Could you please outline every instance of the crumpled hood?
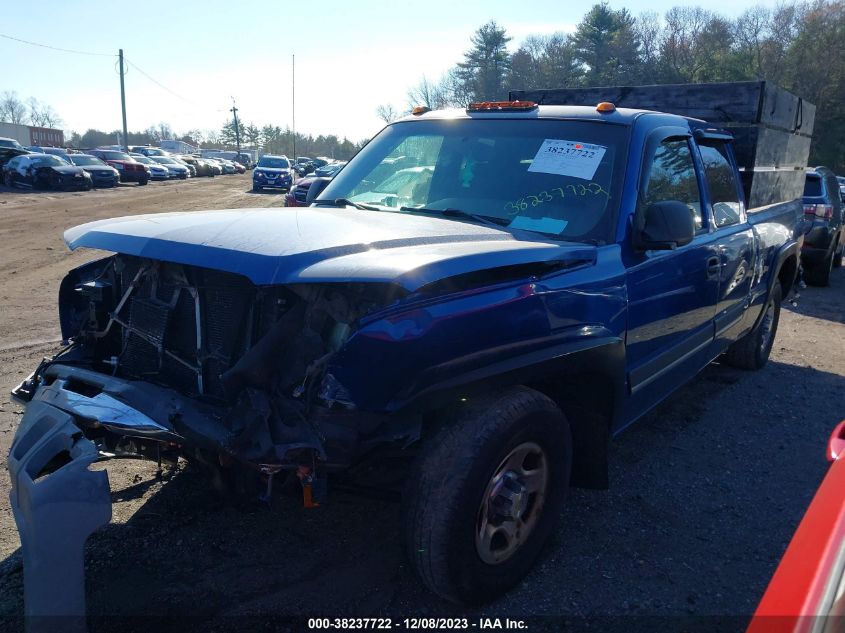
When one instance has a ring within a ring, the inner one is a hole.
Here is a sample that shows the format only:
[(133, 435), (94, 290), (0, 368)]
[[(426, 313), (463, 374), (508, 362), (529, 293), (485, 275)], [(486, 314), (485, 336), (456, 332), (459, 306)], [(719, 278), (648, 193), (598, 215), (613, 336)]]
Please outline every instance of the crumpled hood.
[(481, 225), (426, 216), (362, 210), (308, 207), (300, 208), (208, 211), (142, 215), (91, 222), (65, 231), (64, 238), (70, 250), (85, 247), (242, 274), (258, 285), (339, 281), (394, 282), (411, 291), (429, 283), (455, 275), (497, 267), (549, 261), (594, 261), (596, 248), (592, 246), (553, 241), (526, 232), (513, 233)]

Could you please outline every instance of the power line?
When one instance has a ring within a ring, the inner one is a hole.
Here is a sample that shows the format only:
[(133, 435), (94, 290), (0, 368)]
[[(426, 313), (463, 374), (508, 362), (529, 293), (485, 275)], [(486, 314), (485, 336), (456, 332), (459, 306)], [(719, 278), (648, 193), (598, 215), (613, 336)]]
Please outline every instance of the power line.
[[(204, 106), (193, 101), (177, 93), (158, 81), (139, 67), (126, 57), (123, 58), (126, 64), (132, 67), (163, 90), (175, 97), (194, 107), (203, 109), (204, 110), (208, 110), (207, 106)], [(225, 109), (214, 109), (215, 112), (221, 112)]]
[(155, 79), (136, 65), (129, 59), (124, 57), (125, 62), (147, 78), (149, 80), (170, 94), (191, 105), (196, 107), (200, 107), (199, 105), (192, 101), (175, 92)]
[(112, 57), (117, 57), (113, 54), (101, 53), (62, 48), (26, 40), (3, 34), (0, 34), (0, 37), (17, 42), (61, 52), (85, 55), (93, 56)]

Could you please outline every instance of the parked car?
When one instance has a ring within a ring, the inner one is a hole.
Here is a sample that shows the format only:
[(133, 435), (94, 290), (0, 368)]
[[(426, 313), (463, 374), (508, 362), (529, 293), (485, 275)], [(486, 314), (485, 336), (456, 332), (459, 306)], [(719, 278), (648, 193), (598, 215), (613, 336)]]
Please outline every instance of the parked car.
[(845, 539), (845, 424), (843, 420), (835, 428), (828, 442), (826, 456), (831, 465), (791, 540), (763, 596), (747, 629), (747, 633), (809, 633), (813, 631), (841, 631), (845, 618), (845, 558), (842, 554)]
[(181, 155), (179, 158), (186, 163), (194, 167), (196, 176), (204, 176), (211, 177), (214, 175), (213, 170), (208, 162), (203, 159), (188, 155)]
[(31, 146), (26, 148), (33, 153), (39, 153), (55, 155), (66, 160), (69, 155), (73, 152), (65, 148), (35, 146)]
[(840, 192), (840, 197), (843, 202), (845, 202), (845, 176), (837, 176), (837, 180), (839, 184)]
[(170, 178), (186, 179), (189, 177), (190, 171), (186, 166), (179, 163), (174, 159), (168, 156), (151, 155), (149, 158), (154, 161), (167, 168), (170, 172)]
[(808, 284), (819, 286), (828, 286), (832, 268), (841, 266), (845, 241), (845, 230), (843, 230), (843, 203), (839, 189), (839, 184), (834, 173), (826, 167), (817, 167), (807, 171), (803, 199), (805, 217), (812, 221), (812, 225), (805, 237), (801, 256), (805, 279)]
[(237, 173), (240, 174), (244, 174), (247, 170), (246, 166), (237, 161), (231, 161), (234, 166)]
[(330, 163), (315, 170), (313, 175), (298, 179), (293, 187), (285, 196), (285, 207), (307, 206), (306, 202), (308, 190), (317, 179), (333, 178), (346, 163), (337, 162), (339, 163)]
[(334, 177), (346, 163), (346, 161), (340, 161), (328, 163), (315, 169), (314, 176), (321, 177)]
[(131, 153), (136, 153), (144, 155), (149, 157), (158, 156), (170, 156), (170, 153), (167, 151), (157, 147), (145, 146), (131, 146), (128, 148)]
[(38, 189), (67, 190), (90, 190), (93, 186), (91, 176), (82, 169), (54, 155), (33, 153), (14, 157), (3, 166), (3, 176), (4, 184), (9, 187), (17, 186)]
[(67, 156), (67, 159), (73, 164), (84, 169), (90, 176), (94, 187), (113, 187), (117, 185), (119, 181), (119, 172), (114, 168), (95, 156), (86, 154), (75, 153)]
[[(308, 210), (257, 209), (163, 214), (92, 222), (65, 232), (67, 245), (115, 252), (71, 271), (61, 284), (59, 310), (63, 339), (74, 342), (13, 390), (16, 398), (29, 401), (8, 459), (13, 513), (25, 544), (49, 529), (62, 534), (58, 552), (81, 551), (88, 534), (110, 518), (111, 498), (105, 473), (86, 469), (102, 450), (129, 439), (196, 456), (204, 463), (266, 476), (288, 470), (302, 485), (306, 505), (323, 496), (327, 471), (343, 470), (386, 451), (404, 451), (403, 542), (410, 561), (430, 590), (451, 601), (477, 603), (495, 598), (526, 576), (554, 531), (569, 485), (606, 487), (610, 439), (662, 402), (717, 357), (750, 371), (765, 367), (777, 332), (781, 303), (795, 283), (800, 247), (801, 201), (792, 198), (747, 212), (731, 134), (697, 119), (656, 112), (504, 102), (410, 116), (387, 126), (324, 188)], [(28, 567), (24, 552), (24, 575), (51, 609), (67, 572), (58, 565)], [(369, 175), (401, 147), (421, 166), (374, 182)], [(701, 85), (655, 88), (704, 107)], [(291, 170), (288, 158), (263, 156), (264, 182)], [(36, 561), (62, 560), (47, 537)], [(719, 83), (715, 103), (740, 102)], [(379, 187), (391, 179), (399, 185), (386, 194)], [(58, 470), (44, 471), (56, 453)]]
[(171, 155), (170, 159), (171, 158), (176, 161), (180, 165), (186, 167), (189, 171), (189, 177), (196, 177), (197, 173), (195, 165), (186, 161), (180, 156), (175, 156)]
[(16, 140), (11, 138), (4, 137), (0, 137), (0, 147), (17, 149), (18, 150), (22, 150), (26, 149)]
[(293, 170), (300, 176), (304, 176), (311, 173), (315, 170), (315, 166), (312, 159), (308, 157), (297, 157), (293, 165)]
[(151, 180), (159, 181), (168, 180), (171, 176), (171, 171), (164, 165), (160, 164), (149, 157), (138, 153), (133, 153), (129, 155), (138, 162), (146, 166), (149, 172)]
[(219, 175), (223, 174), (223, 165), (218, 159), (214, 158), (207, 157), (203, 159), (210, 167), (213, 175)]
[(289, 190), (293, 184), (294, 178), (289, 159), (286, 156), (265, 154), (261, 157), (253, 170), (252, 178), (253, 184), (253, 191), (260, 191), (266, 188), (271, 188)]
[(8, 161), (17, 156), (29, 154), (32, 153), (21, 147), (17, 147), (0, 145), (0, 169)]
[(126, 153), (118, 150), (104, 149), (97, 148), (97, 149), (88, 150), (88, 154), (95, 156), (115, 168), (120, 173), (120, 182), (134, 182), (142, 186), (147, 184), (150, 179), (150, 172), (147, 166), (137, 161)]
[(227, 159), (223, 158), (217, 158), (217, 156), (214, 160), (221, 164), (221, 167), (223, 171), (223, 174), (229, 175), (236, 174), (237, 170), (233, 162)]

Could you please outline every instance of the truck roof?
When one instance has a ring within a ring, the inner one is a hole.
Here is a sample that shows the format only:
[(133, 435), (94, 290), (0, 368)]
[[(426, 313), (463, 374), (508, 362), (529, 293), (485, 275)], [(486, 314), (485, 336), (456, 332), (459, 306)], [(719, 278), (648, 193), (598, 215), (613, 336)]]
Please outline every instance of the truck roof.
[(639, 109), (619, 108), (609, 113), (601, 113), (597, 111), (595, 106), (540, 105), (530, 110), (504, 110), (500, 111), (468, 112), (464, 109), (457, 108), (431, 111), (422, 114), (410, 115), (397, 120), (401, 122), (424, 119), (552, 119), (570, 119), (604, 121), (624, 125), (631, 125), (639, 117), (645, 115), (658, 115), (678, 120), (686, 120), (699, 122), (699, 120), (672, 114)]

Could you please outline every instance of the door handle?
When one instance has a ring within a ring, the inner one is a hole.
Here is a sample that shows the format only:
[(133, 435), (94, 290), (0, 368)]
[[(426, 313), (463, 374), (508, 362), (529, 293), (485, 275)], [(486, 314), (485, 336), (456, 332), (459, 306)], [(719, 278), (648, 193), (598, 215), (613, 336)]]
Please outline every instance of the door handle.
[(721, 271), (722, 265), (719, 257), (712, 257), (707, 260), (707, 266), (706, 270), (709, 277), (719, 276)]

